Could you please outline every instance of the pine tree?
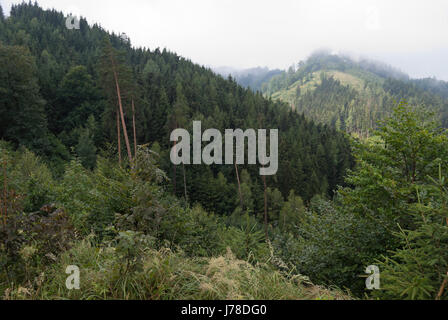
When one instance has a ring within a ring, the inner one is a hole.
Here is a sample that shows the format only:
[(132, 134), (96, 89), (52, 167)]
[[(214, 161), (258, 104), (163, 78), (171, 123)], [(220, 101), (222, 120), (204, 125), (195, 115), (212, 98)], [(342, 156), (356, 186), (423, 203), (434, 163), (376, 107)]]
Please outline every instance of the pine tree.
[(115, 96), (118, 103), (119, 118), (120, 118), (129, 161), (132, 163), (132, 154), (127, 129), (123, 104), (125, 100), (122, 94), (125, 93), (132, 94), (129, 92), (132, 85), (132, 77), (129, 68), (124, 64), (122, 56), (113, 48), (108, 38), (103, 39), (102, 54), (99, 68), (103, 87), (107, 93), (111, 102), (115, 100)]
[(96, 126), (95, 120), (93, 116), (90, 116), (85, 127), (80, 129), (80, 132), (77, 146), (76, 147), (76, 152), (82, 163), (85, 168), (92, 169), (95, 167), (96, 161), (96, 148), (94, 142), (94, 133)]
[(45, 102), (40, 95), (39, 88), (36, 76), (36, 66), (34, 60), (27, 49), (20, 47), (14, 47), (4, 46), (0, 44), (0, 74), (0, 138), (12, 141), (18, 144), (22, 144), (40, 152), (48, 151), (48, 137), (47, 124), (44, 106)]
[(4, 15), (3, 9), (0, 3), (0, 23), (3, 23), (5, 18)]
[[(176, 99), (171, 112), (168, 117), (167, 125), (170, 131), (174, 130), (178, 128), (185, 128), (187, 124), (188, 111), (188, 107), (186, 98), (183, 92), (182, 84), (178, 80), (176, 88)], [(187, 187), (185, 167), (183, 163), (183, 175), (184, 195), (187, 200), (187, 196)], [(176, 186), (177, 182), (176, 173), (176, 167), (174, 164), (173, 169), (173, 186), (174, 192), (176, 195)], [(176, 142), (173, 142), (173, 147), (176, 148)]]

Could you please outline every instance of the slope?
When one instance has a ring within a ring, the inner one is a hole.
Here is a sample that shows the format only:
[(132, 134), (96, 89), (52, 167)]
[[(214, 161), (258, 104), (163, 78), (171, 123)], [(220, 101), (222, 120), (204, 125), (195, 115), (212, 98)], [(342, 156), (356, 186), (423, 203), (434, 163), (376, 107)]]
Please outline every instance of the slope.
[(447, 126), (448, 106), (446, 83), (432, 79), (411, 80), (404, 74), (386, 65), (365, 60), (355, 61), (347, 57), (334, 55), (326, 53), (315, 53), (305, 62), (301, 62), (296, 69), (292, 68), (280, 75), (274, 77), (268, 82), (262, 85), (263, 93), (274, 100), (287, 102), (292, 108), (316, 121), (328, 124), (338, 129), (363, 135), (368, 135), (369, 130), (377, 127), (378, 121), (390, 115), (391, 109), (403, 100), (412, 105), (423, 105), (438, 115), (444, 126)]
[[(136, 114), (137, 144), (149, 144), (161, 154), (162, 168), (171, 175), (170, 190), (180, 197), (187, 197), (190, 203), (199, 202), (208, 210), (223, 214), (230, 214), (238, 207), (237, 182), (234, 166), (192, 166), (177, 169), (169, 160), (170, 142), (170, 132), (178, 126), (191, 130), (192, 120), (201, 120), (203, 129), (215, 128), (221, 131), (228, 128), (271, 128), (280, 130), (279, 145), (279, 171), (277, 176), (268, 178), (269, 198), (279, 192), (285, 200), (292, 189), (307, 202), (316, 194), (332, 195), (337, 186), (343, 183), (344, 172), (352, 165), (349, 144), (345, 137), (326, 126), (318, 125), (291, 111), (285, 104), (268, 100), (259, 93), (243, 88), (234, 81), (216, 75), (209, 69), (191, 62), (167, 50), (139, 48), (134, 48), (128, 39), (115, 34), (109, 34), (98, 25), (91, 26), (82, 18), (79, 30), (66, 28), (64, 15), (59, 12), (41, 9), (37, 4), (20, 4), (12, 7), (11, 15), (1, 23), (0, 37), (6, 52), (13, 54), (12, 46), (24, 47), (28, 58), (34, 61), (36, 68), (34, 74), (44, 106), (44, 111), (38, 110), (46, 120), (47, 134), (42, 134), (44, 147), (34, 146), (21, 138), (13, 141), (16, 146), (25, 145), (50, 161), (56, 174), (62, 174), (64, 162), (78, 156), (86, 167), (94, 168), (96, 154), (107, 151), (116, 154), (117, 144), (116, 103), (109, 98), (102, 84), (100, 63), (106, 37), (123, 58), (123, 65), (130, 69), (130, 75), (126, 81), (130, 91), (124, 97), (124, 115), (127, 128), (132, 128), (131, 94), (135, 101)], [(263, 181), (259, 176), (257, 166), (241, 166), (240, 171), (247, 173), (244, 209), (256, 215), (264, 211)], [(1, 104), (0, 109), (9, 112), (8, 104)], [(14, 122), (5, 125), (12, 128)], [(5, 88), (5, 92), (11, 92), (10, 88)], [(120, 80), (125, 87), (123, 76)]]

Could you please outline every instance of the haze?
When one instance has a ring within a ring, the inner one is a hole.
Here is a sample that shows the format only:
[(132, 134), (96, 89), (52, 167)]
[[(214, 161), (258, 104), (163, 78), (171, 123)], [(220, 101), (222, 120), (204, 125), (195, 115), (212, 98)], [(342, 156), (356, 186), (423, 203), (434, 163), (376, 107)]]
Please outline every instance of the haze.
[[(384, 61), (415, 77), (434, 76), (448, 81), (448, 0), (410, 0), (406, 1), (388, 0), (368, 1), (350, 0), (270, 0), (219, 1), (211, 0), (129, 0), (125, 1), (105, 0), (40, 0), (39, 4), (45, 8), (53, 8), (68, 13), (82, 14), (91, 23), (98, 23), (107, 30), (126, 33), (131, 39), (133, 45), (151, 48), (166, 48), (190, 59), (194, 62), (213, 67), (224, 66), (243, 68), (262, 66), (285, 69), (290, 65), (304, 59), (315, 50), (324, 47), (339, 52), (346, 52)], [(11, 6), (22, 1), (0, 0), (7, 15)]]

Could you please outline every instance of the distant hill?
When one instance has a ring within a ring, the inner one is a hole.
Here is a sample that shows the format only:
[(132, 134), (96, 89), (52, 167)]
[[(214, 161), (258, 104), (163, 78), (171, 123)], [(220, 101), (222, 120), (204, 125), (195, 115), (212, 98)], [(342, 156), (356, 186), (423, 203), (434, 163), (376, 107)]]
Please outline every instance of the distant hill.
[(212, 69), (217, 73), (225, 77), (231, 76), (241, 85), (247, 88), (250, 88), (256, 91), (261, 89), (262, 84), (269, 81), (273, 77), (282, 73), (283, 71), (278, 69), (272, 70), (266, 67), (259, 67), (241, 70), (229, 67), (219, 67)]
[(367, 135), (369, 129), (376, 127), (379, 120), (387, 116), (395, 105), (403, 100), (413, 105), (423, 105), (439, 114), (444, 127), (448, 125), (448, 83), (434, 79), (411, 79), (405, 73), (385, 64), (364, 59), (357, 61), (349, 57), (324, 53), (316, 53), (304, 62), (299, 63), (297, 67), (292, 67), (287, 71), (277, 75), (261, 85), (261, 89), (265, 96), (286, 102), (295, 110), (314, 120), (331, 125), (341, 130)]

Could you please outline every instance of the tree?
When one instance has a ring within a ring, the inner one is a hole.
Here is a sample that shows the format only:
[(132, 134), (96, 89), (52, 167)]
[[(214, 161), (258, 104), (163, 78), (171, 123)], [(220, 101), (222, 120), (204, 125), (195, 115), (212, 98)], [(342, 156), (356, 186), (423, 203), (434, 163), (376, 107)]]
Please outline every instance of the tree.
[[(178, 128), (185, 128), (187, 124), (188, 110), (187, 100), (183, 93), (183, 89), (182, 84), (178, 80), (176, 88), (176, 99), (172, 111), (168, 116), (167, 124), (170, 130), (174, 130)], [(187, 188), (185, 168), (185, 164), (183, 164), (183, 175), (184, 195), (186, 200), (188, 196), (187, 193)], [(173, 169), (173, 183), (174, 193), (176, 193), (176, 167), (174, 164)], [(173, 142), (173, 147), (176, 147), (176, 141)]]
[(137, 140), (136, 129), (136, 125), (135, 110), (134, 99), (132, 99), (132, 108), (133, 122), (132, 120), (133, 125), (133, 129), (134, 147), (134, 159), (137, 155)]
[[(60, 12), (40, 9), (37, 5), (24, 4), (13, 6), (8, 23), (3, 23), (0, 37), (5, 44), (22, 43), (29, 47), (30, 55), (35, 57), (41, 97), (47, 102), (44, 112), (51, 133), (33, 135), (43, 138), (42, 145), (49, 139), (51, 147), (47, 155), (51, 160), (63, 149), (77, 148), (79, 136), (76, 128), (85, 127), (88, 116), (93, 115), (98, 126), (94, 136), (95, 147), (102, 150), (119, 149), (119, 158), (128, 151), (125, 134), (127, 132), (131, 154), (135, 157), (135, 144), (159, 142), (161, 149), (161, 165), (165, 170), (174, 171), (169, 159), (169, 134), (173, 128), (169, 115), (185, 115), (185, 124), (177, 124), (188, 129), (193, 120), (202, 119), (205, 128), (255, 128), (258, 114), (266, 115), (263, 126), (280, 129), (279, 142), (280, 165), (278, 175), (267, 181), (271, 189), (278, 189), (285, 199), (292, 189), (306, 202), (322, 191), (331, 197), (338, 184), (344, 184), (343, 177), (347, 168), (351, 167), (351, 153), (347, 138), (329, 127), (318, 125), (293, 111), (285, 104), (264, 98), (262, 94), (243, 88), (232, 78), (226, 79), (167, 50), (136, 48), (132, 47), (118, 35), (110, 34), (97, 25), (90, 26), (82, 19), (79, 32), (71, 32), (65, 28), (64, 15)], [(263, 212), (263, 184), (254, 166), (211, 167), (211, 176), (214, 180), (221, 172), (236, 192), (226, 194), (226, 203), (233, 203), (227, 212), (231, 212), (243, 202), (243, 207), (253, 214)], [(199, 202), (204, 207), (211, 210), (218, 189), (206, 190), (198, 196), (193, 193), (200, 188), (193, 185), (198, 181), (207, 189), (208, 172), (185, 166), (178, 171), (171, 183), (178, 183), (183, 180), (183, 188), (178, 188), (176, 195), (185, 196), (186, 189), (191, 202)], [(115, 57), (124, 121), (128, 130), (124, 129), (113, 68), (108, 51)], [(249, 188), (244, 186), (242, 174), (245, 168), (254, 182)], [(135, 122), (135, 136), (133, 142), (134, 120), (131, 101), (134, 100)], [(237, 170), (240, 177), (241, 192), (237, 189)], [(339, 87), (333, 92), (344, 93), (346, 89)], [(332, 156), (327, 156), (325, 152), (330, 145)], [(1, 126), (0, 132), (6, 130), (10, 123)], [(64, 161), (60, 161), (58, 167), (64, 167)], [(107, 144), (115, 140), (114, 147)], [(251, 198), (245, 199), (246, 193)]]
[[(414, 110), (401, 104), (394, 112), (393, 116), (385, 122), (378, 134), (381, 139), (367, 146), (363, 152), (359, 169), (350, 175), (350, 180), (357, 185), (353, 192), (344, 192), (344, 203), (351, 203), (354, 210), (358, 211), (360, 207), (377, 223), (384, 220), (389, 222), (390, 235), (396, 244), (390, 253), (382, 257), (380, 266), (383, 291), (373, 294), (382, 298), (431, 299), (447, 299), (448, 267), (447, 245), (448, 223), (447, 213), (448, 203), (448, 191), (445, 174), (448, 164), (448, 132), (441, 129), (430, 114), (420, 109)], [(381, 198), (381, 202), (376, 203), (376, 209), (367, 206), (368, 202)], [(353, 201), (358, 203), (355, 207)]]
[(430, 114), (421, 108), (414, 108), (402, 103), (394, 111), (392, 116), (383, 123), (381, 128), (365, 143), (357, 143), (355, 150), (357, 161), (356, 170), (351, 172), (347, 178), (347, 182), (355, 187), (351, 189), (340, 189), (341, 202), (350, 207), (354, 213), (370, 217), (375, 221), (395, 230), (398, 222), (404, 227), (409, 226), (409, 204), (419, 201), (415, 192), (415, 187), (428, 182), (428, 177), (437, 177), (439, 164), (448, 165), (448, 140), (445, 133), (441, 130)]
[(276, 188), (267, 188), (268, 212), (268, 217), (270, 221), (274, 221), (278, 222), (280, 218), (280, 213), (284, 204), (284, 200), (282, 195), (280, 191)]
[(0, 70), (0, 138), (12, 141), (18, 145), (24, 145), (41, 152), (48, 150), (49, 144), (48, 138), (47, 124), (44, 106), (45, 102), (40, 95), (36, 74), (37, 70), (34, 60), (27, 49), (20, 47), (5, 46), (0, 44), (0, 64), (2, 67)]
[(67, 73), (62, 80), (59, 89), (59, 97), (57, 107), (53, 112), (51, 119), (53, 121), (52, 126), (57, 133), (64, 131), (70, 132), (72, 129), (84, 126), (91, 115), (98, 119), (103, 111), (99, 99), (99, 95), (92, 77), (88, 72), (86, 66), (73, 66)]
[(381, 273), (381, 292), (373, 292), (374, 296), (386, 299), (444, 299), (448, 299), (447, 285), (448, 281), (448, 218), (447, 214), (448, 206), (448, 189), (446, 177), (443, 172), (442, 166), (440, 165), (439, 177), (435, 178), (430, 183), (416, 187), (415, 192), (418, 197), (418, 202), (410, 205), (410, 218), (412, 222), (412, 227), (400, 229), (396, 234), (401, 243), (400, 247), (381, 259), (379, 266)]
[(102, 84), (111, 102), (115, 100), (113, 96), (116, 96), (118, 104), (119, 117), (120, 119), (129, 160), (132, 164), (132, 154), (128, 135), (124, 112), (122, 91), (131, 88), (132, 82), (130, 71), (124, 63), (122, 57), (112, 46), (108, 38), (104, 38), (102, 45), (102, 54), (99, 68), (102, 79)]
[(96, 126), (95, 120), (93, 116), (90, 116), (85, 127), (80, 129), (78, 143), (76, 147), (76, 152), (81, 161), (81, 162), (85, 168), (92, 169), (95, 167), (96, 161), (96, 148), (94, 142), (94, 133)]
[(300, 224), (304, 220), (305, 210), (306, 209), (302, 199), (298, 195), (297, 197), (292, 189), (288, 198), (288, 201), (285, 202), (280, 212), (278, 221), (279, 223), (279, 227), (283, 230), (291, 232), (295, 230)]
[(357, 143), (355, 151), (357, 162), (355, 169), (349, 173), (347, 180), (353, 187), (340, 189), (338, 193), (339, 209), (357, 220), (364, 219), (369, 223), (368, 229), (373, 227), (372, 234), (377, 233), (366, 246), (358, 250), (367, 263), (383, 256), (383, 266), (386, 270), (385, 287), (388, 291), (383, 292), (384, 297), (397, 297), (401, 295), (411, 298), (435, 298), (447, 272), (447, 267), (444, 256), (439, 249), (444, 250), (446, 222), (446, 191), (441, 169), (448, 167), (448, 134), (434, 121), (434, 117), (422, 108), (414, 108), (402, 103), (394, 111), (391, 117), (383, 122), (381, 128), (364, 143)]
[(0, 4), (0, 22), (3, 23), (4, 21), (4, 14), (2, 6)]

